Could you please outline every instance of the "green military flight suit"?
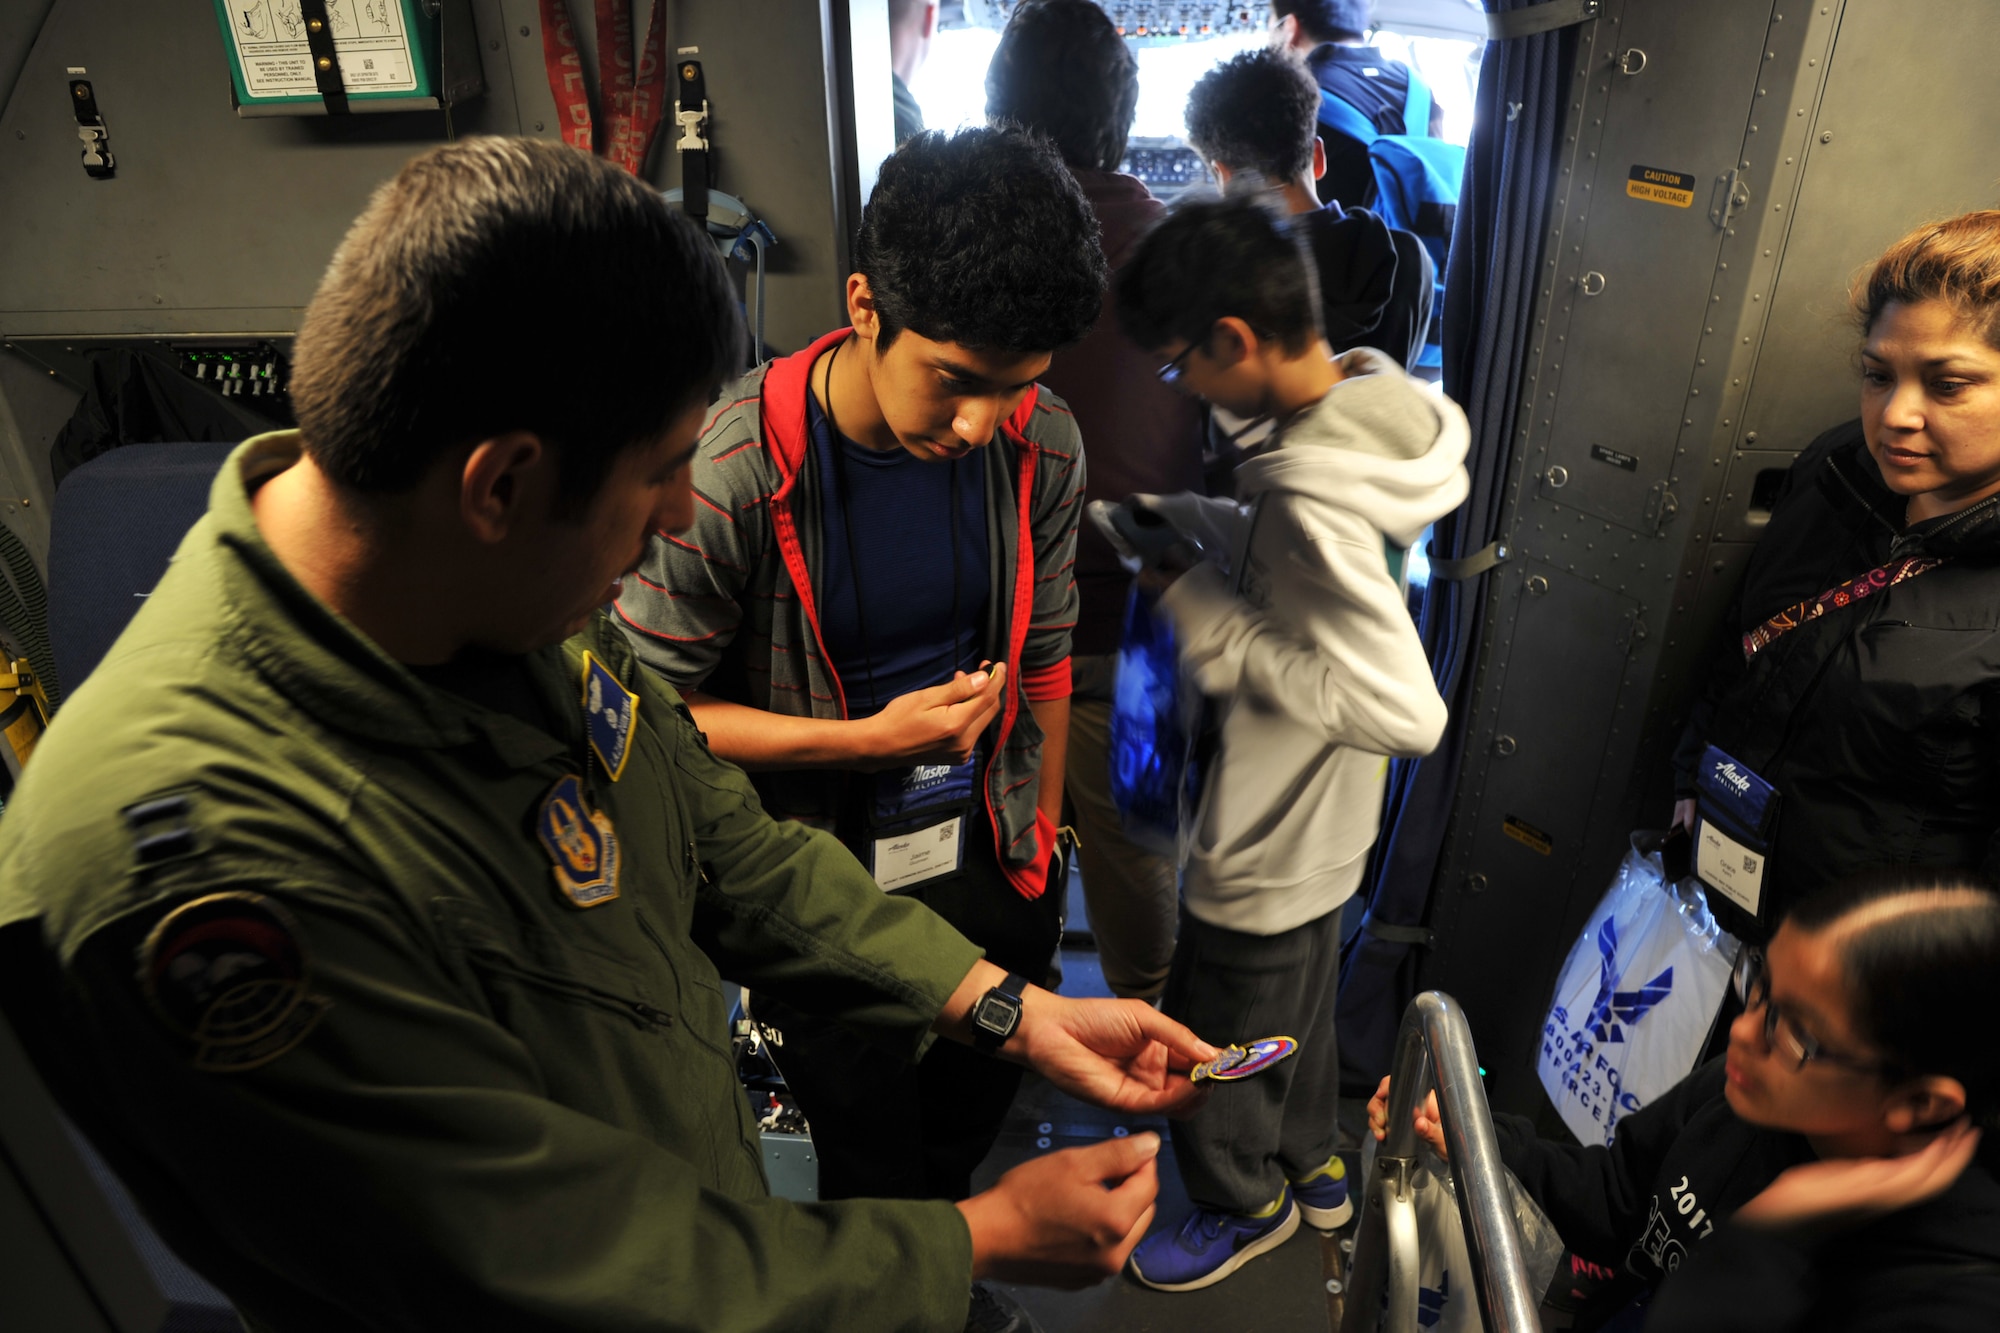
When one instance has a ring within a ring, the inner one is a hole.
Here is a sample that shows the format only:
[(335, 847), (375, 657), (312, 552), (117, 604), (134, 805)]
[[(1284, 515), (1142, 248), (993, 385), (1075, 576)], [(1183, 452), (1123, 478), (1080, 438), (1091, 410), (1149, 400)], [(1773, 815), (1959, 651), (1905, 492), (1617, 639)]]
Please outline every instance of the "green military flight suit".
[[(249, 491), (298, 457), (295, 433), (249, 441), (232, 455), (169, 571), (110, 655), (63, 709), (0, 821), (0, 916), (17, 1016), (80, 1120), (172, 1246), (231, 1295), (254, 1325), (276, 1329), (958, 1330), (964, 1319), (972, 1252), (963, 1218), (949, 1202), (855, 1201), (809, 1207), (769, 1198), (754, 1125), (730, 1058), (721, 976), (851, 1021), (912, 1058), (979, 951), (921, 905), (883, 894), (832, 837), (766, 817), (743, 772), (711, 755), (673, 690), (642, 667), (608, 621), (527, 660), (560, 735), (424, 684), (306, 592), (260, 539)], [(215, 893), (259, 922), (254, 951), (297, 950), (281, 1024), (186, 1026), (185, 990), (144, 991), (154, 926), (191, 901)], [(622, 848), (618, 897), (581, 909), (560, 894), (535, 824), (545, 796), (565, 774), (579, 774)], [(639, 696), (626, 759), (615, 783), (589, 751), (579, 703), (585, 649)]]

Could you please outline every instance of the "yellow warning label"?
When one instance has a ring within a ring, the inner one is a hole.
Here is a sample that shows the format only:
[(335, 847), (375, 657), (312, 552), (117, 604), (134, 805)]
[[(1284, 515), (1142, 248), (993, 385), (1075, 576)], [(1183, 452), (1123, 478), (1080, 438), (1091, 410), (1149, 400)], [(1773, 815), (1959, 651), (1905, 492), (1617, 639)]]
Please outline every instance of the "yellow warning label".
[(1503, 819), (1503, 831), (1505, 835), (1544, 856), (1552, 854), (1553, 840), (1548, 834), (1516, 817), (1509, 815)]
[(1658, 168), (1635, 165), (1630, 169), (1626, 191), (1630, 197), (1682, 208), (1690, 208), (1694, 199), (1695, 177), (1691, 174)]

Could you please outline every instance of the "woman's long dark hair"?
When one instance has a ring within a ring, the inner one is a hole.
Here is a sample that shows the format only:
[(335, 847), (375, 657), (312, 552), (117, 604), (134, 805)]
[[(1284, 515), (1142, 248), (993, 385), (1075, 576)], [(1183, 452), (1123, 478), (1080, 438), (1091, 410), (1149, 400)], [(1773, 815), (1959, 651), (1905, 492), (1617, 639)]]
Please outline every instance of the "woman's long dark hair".
[(1990, 1132), (1981, 1157), (2000, 1144), (2000, 1071), (2000, 893), (1980, 876), (1954, 871), (1900, 870), (1867, 873), (1805, 898), (1787, 917), (1796, 928), (1831, 934), (1840, 957), (1856, 1031), (1889, 1061), (1889, 1077), (1948, 1076), (1963, 1084), (1972, 1121)]

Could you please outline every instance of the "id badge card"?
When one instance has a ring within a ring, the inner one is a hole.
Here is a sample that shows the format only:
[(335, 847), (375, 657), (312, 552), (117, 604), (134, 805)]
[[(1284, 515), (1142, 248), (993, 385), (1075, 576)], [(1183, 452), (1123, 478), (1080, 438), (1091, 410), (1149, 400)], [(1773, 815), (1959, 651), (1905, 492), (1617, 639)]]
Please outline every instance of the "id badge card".
[(1696, 776), (1698, 817), (1695, 833), (1694, 871), (1702, 881), (1745, 912), (1761, 921), (1762, 887), (1767, 874), (1771, 832), (1777, 813), (1779, 794), (1772, 785), (1748, 767), (1711, 745), (1704, 750)]
[(1704, 883), (1753, 917), (1760, 919), (1761, 894), (1766, 864), (1763, 853), (1732, 837), (1718, 825), (1698, 817), (1694, 853), (1694, 872)]
[(868, 827), (864, 839), (865, 863), (881, 889), (892, 892), (956, 873), (962, 867), (966, 828), (972, 807), (979, 758), (977, 752), (961, 763), (912, 766), (876, 774), (868, 811)]

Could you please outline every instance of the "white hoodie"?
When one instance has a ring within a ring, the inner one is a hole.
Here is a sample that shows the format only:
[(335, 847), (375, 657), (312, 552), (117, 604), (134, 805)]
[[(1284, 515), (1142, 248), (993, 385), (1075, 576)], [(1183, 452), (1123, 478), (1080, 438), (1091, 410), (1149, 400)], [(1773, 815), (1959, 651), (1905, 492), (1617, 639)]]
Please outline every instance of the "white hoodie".
[(1406, 552), (1427, 526), (1462, 503), (1469, 487), (1462, 463), (1470, 436), (1463, 412), (1374, 350), (1357, 348), (1338, 359), (1347, 377), (1277, 433), (1271, 446), (1237, 470), (1238, 502), (1163, 496), (1150, 504), (1229, 565), (1204, 564), (1179, 578), (1160, 600), (1180, 636), (1183, 664), (1222, 711), (1221, 745), (1205, 784), (1185, 880), (1186, 909), (1207, 924), (1266, 936), (1295, 928), (1336, 909), (1357, 888), (1379, 825), (1388, 756), (1421, 756), (1437, 746), (1447, 717), (1405, 600), (1400, 558), (1392, 574), (1385, 542)]

